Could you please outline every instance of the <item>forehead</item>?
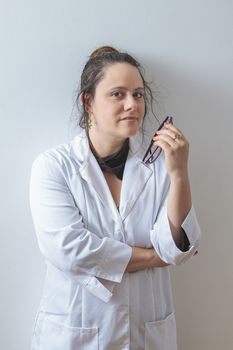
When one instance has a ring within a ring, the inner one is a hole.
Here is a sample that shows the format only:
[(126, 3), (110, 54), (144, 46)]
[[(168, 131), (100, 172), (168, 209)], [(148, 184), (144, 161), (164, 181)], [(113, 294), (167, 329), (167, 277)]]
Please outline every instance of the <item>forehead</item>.
[(143, 82), (140, 74), (137, 68), (127, 63), (115, 63), (115, 64), (108, 66), (105, 70), (104, 76), (102, 80), (98, 84), (97, 88), (104, 89), (111, 89), (111, 88), (119, 86), (131, 89), (135, 89), (140, 87), (143, 88)]

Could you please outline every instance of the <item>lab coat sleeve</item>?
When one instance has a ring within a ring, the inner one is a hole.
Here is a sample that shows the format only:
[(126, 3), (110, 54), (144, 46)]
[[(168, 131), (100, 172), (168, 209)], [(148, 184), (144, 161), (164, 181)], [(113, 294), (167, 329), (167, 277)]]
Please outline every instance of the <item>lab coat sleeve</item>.
[(190, 244), (187, 250), (183, 251), (178, 248), (173, 238), (168, 218), (167, 211), (167, 206), (169, 186), (169, 181), (168, 176), (166, 173), (164, 183), (164, 200), (160, 201), (163, 203), (160, 206), (153, 228), (150, 232), (150, 236), (152, 244), (154, 248), (162, 260), (167, 263), (173, 265), (178, 265), (184, 262), (194, 255), (198, 248), (201, 236), (201, 231), (197, 219), (194, 207), (192, 206), (189, 212), (183, 222), (181, 226), (185, 233), (188, 239)]
[(80, 212), (75, 204), (71, 193), (61, 170), (60, 164), (54, 159), (42, 153), (33, 163), (31, 172), (30, 191), (30, 205), (34, 224), (40, 249), (46, 259), (57, 268), (63, 271), (99, 298), (107, 302), (110, 300), (115, 283), (120, 283), (132, 253), (132, 248), (126, 244), (110, 238), (100, 238), (94, 233), (85, 228)]

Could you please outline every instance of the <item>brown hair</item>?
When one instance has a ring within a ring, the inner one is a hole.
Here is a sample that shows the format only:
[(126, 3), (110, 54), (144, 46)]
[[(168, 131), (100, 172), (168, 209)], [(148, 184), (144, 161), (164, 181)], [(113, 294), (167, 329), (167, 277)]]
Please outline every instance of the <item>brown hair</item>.
[(152, 112), (156, 119), (157, 119), (153, 111), (153, 94), (151, 89), (149, 85), (145, 80), (143, 70), (143, 68), (140, 64), (136, 59), (126, 52), (121, 52), (114, 48), (110, 46), (101, 46), (93, 51), (90, 55), (88, 60), (85, 65), (81, 75), (80, 85), (76, 99), (76, 104), (80, 113), (79, 126), (87, 130), (88, 126), (88, 113), (85, 108), (85, 99), (94, 98), (96, 88), (99, 82), (103, 79), (105, 72), (106, 68), (111, 65), (118, 63), (127, 63), (137, 68), (142, 79), (145, 91), (145, 113), (144, 118), (147, 113), (149, 102), (151, 107)]
[(94, 50), (89, 57), (90, 59), (94, 59), (96, 57), (107, 53), (114, 52), (119, 52), (116, 49), (110, 46), (104, 46), (100, 47)]

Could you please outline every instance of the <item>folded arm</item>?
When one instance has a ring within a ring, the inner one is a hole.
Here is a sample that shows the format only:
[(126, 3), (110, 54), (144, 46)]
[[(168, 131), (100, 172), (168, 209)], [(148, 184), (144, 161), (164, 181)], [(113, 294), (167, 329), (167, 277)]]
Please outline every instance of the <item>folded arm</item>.
[(126, 272), (134, 272), (145, 269), (152, 268), (165, 267), (169, 265), (162, 260), (157, 253), (153, 248), (145, 248), (133, 247), (132, 250), (132, 254), (130, 260), (126, 269)]

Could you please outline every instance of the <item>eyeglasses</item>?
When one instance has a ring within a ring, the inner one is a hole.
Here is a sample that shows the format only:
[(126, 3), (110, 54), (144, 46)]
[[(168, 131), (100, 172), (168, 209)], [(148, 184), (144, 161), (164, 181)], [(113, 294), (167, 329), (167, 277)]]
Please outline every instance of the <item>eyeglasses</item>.
[[(143, 162), (146, 164), (150, 164), (156, 161), (156, 160), (159, 156), (160, 155), (162, 150), (161, 147), (157, 146), (154, 145), (154, 141), (153, 138), (152, 139), (148, 148), (143, 158)], [(164, 126), (165, 123), (171, 123), (173, 122), (173, 118), (171, 116), (167, 116), (164, 120), (160, 125), (153, 137), (157, 136), (157, 131), (161, 130)]]

